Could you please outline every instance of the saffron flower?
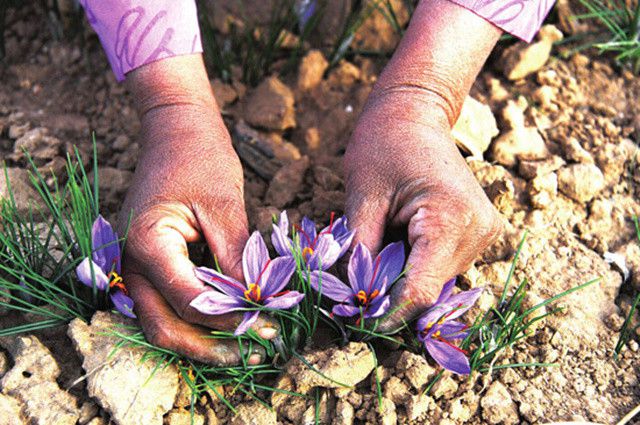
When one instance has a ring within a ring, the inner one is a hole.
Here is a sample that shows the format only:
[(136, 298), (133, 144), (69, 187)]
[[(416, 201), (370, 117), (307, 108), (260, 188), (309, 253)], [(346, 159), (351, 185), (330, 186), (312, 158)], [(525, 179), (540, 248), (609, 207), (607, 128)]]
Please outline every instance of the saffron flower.
[(348, 264), (348, 273), (349, 285), (345, 284), (341, 280), (329, 273), (317, 270), (310, 273), (310, 285), (323, 295), (339, 303), (333, 307), (332, 311), (334, 315), (349, 317), (362, 313), (363, 318), (375, 318), (384, 315), (390, 307), (390, 299), (386, 293), (388, 288), (400, 275), (403, 269), (405, 259), (404, 248), (400, 241), (386, 246), (373, 261), (369, 250), (361, 242), (356, 246)]
[(110, 224), (99, 214), (92, 227), (92, 246), (93, 250), (91, 258), (87, 257), (76, 268), (77, 278), (86, 286), (93, 287), (95, 278), (95, 284), (99, 291), (107, 291), (116, 309), (122, 314), (131, 318), (137, 318), (133, 312), (133, 301), (129, 296), (121, 275), (121, 253), (117, 235)]
[[(202, 293), (192, 300), (190, 305), (203, 314), (218, 315), (240, 310), (255, 308), (257, 304), (272, 309), (282, 310), (291, 308), (299, 304), (305, 295), (297, 291), (284, 290), (295, 270), (295, 260), (291, 257), (281, 257), (271, 260), (266, 246), (261, 234), (257, 231), (252, 234), (244, 248), (242, 261), (245, 284), (214, 270), (204, 267), (198, 267), (195, 272), (196, 276), (201, 280), (211, 285), (214, 289)], [(242, 321), (233, 335), (242, 335), (257, 319), (260, 311), (246, 311)]]
[[(347, 226), (347, 220), (344, 216), (334, 220), (336, 214), (332, 213), (329, 225), (318, 233), (315, 222), (304, 216), (300, 226), (296, 226), (299, 237), (301, 256), (310, 270), (327, 270), (341, 257), (346, 253), (354, 237), (354, 231), (350, 231)], [(278, 224), (273, 226), (273, 231), (271, 239), (274, 247), (280, 256), (292, 256), (294, 243), (289, 236), (289, 221), (286, 211), (282, 211)]]
[(476, 301), (482, 292), (481, 288), (471, 290), (452, 295), (456, 280), (455, 277), (445, 284), (437, 300), (417, 322), (418, 339), (423, 343), (427, 351), (436, 362), (444, 368), (461, 375), (470, 373), (470, 367), (466, 351), (454, 345), (451, 341), (465, 339), (468, 335), (467, 331), (468, 326), (455, 320), (467, 311)]

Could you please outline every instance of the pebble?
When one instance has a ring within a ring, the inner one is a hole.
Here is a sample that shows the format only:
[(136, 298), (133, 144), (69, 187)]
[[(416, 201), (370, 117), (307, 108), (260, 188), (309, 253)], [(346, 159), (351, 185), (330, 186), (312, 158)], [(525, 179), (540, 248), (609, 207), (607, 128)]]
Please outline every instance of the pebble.
[(294, 96), (292, 91), (276, 77), (273, 76), (264, 80), (256, 88), (247, 98), (244, 110), (244, 116), (246, 120), (250, 125), (271, 130), (285, 130), (296, 126), (294, 103)]
[(604, 188), (605, 184), (604, 175), (598, 167), (592, 164), (573, 164), (558, 170), (558, 187), (561, 192), (567, 196), (580, 203), (585, 203), (591, 200)]

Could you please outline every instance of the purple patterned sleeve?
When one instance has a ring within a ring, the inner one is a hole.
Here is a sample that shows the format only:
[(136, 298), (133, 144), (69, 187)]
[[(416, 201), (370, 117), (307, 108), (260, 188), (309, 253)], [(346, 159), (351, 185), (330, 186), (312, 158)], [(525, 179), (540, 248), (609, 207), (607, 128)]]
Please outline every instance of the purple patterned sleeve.
[(468, 9), (497, 26), (503, 30), (525, 41), (530, 42), (536, 34), (553, 5), (556, 0), (449, 0)]
[(168, 57), (202, 52), (195, 0), (80, 0), (88, 20), (98, 35), (118, 81), (123, 81), (126, 73), (145, 64)]

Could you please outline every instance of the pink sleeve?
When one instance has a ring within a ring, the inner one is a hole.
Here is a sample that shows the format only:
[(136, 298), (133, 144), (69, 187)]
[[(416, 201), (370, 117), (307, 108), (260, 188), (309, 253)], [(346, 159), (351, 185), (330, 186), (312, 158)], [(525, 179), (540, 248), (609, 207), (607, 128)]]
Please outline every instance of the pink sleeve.
[(195, 0), (80, 0), (88, 20), (98, 35), (118, 81), (122, 81), (126, 73), (147, 63), (173, 56), (202, 52)]
[(556, 0), (449, 0), (468, 9), (505, 31), (525, 41), (530, 42), (536, 34), (553, 5)]

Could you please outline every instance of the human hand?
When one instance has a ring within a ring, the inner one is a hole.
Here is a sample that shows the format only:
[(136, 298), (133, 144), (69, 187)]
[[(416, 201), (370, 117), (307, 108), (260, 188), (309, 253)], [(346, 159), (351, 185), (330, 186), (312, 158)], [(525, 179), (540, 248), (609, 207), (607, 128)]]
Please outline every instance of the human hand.
[[(240, 162), (231, 145), (231, 139), (218, 112), (200, 55), (174, 57), (138, 68), (127, 76), (127, 82), (135, 97), (142, 124), (141, 140), (142, 150), (132, 184), (127, 194), (120, 216), (119, 227), (122, 235), (132, 212), (132, 219), (123, 258), (123, 279), (135, 306), (135, 310), (147, 338), (152, 343), (204, 362), (223, 365), (240, 363), (240, 349), (235, 341), (206, 338), (213, 329), (233, 332), (242, 319), (242, 313), (216, 316), (203, 315), (188, 304), (208, 287), (194, 275), (194, 265), (188, 258), (187, 244), (204, 238), (226, 274), (242, 280), (242, 250), (248, 237), (248, 228), (243, 197), (243, 176)], [(265, 315), (261, 315), (252, 328), (265, 338), (274, 338), (278, 331), (277, 324)], [(256, 364), (264, 360), (264, 353), (259, 346), (249, 359), (249, 363)]]

